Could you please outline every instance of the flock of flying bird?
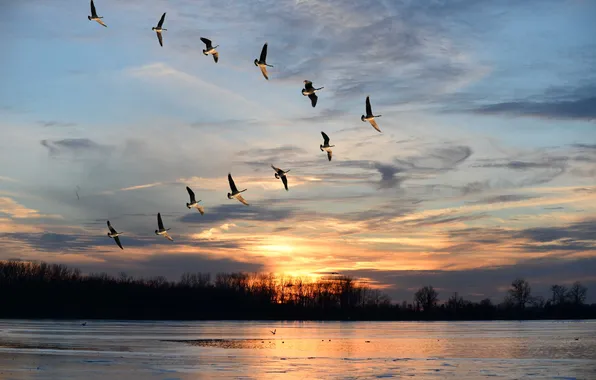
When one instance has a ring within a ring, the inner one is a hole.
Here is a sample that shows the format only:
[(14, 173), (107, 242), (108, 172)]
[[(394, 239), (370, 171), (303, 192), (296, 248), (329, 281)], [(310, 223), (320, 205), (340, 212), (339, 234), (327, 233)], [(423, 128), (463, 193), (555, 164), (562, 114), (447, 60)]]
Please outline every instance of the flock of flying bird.
[[(315, 88), (311, 80), (304, 80), (304, 87), (302, 90), (302, 96), (308, 96), (311, 102), (312, 108), (316, 107), (318, 99), (316, 93), (325, 87)], [(274, 67), (266, 63), (268, 44), (264, 43), (259, 59), (254, 60), (255, 66), (259, 67), (264, 78), (269, 80), (267, 67)], [(235, 199), (247, 206), (250, 204), (240, 194), (248, 189), (244, 189), (239, 191), (236, 186), (231, 174), (228, 174), (228, 180), (231, 192), (227, 194), (228, 199)], [(361, 115), (361, 121), (370, 123), (373, 128), (379, 132), (382, 132), (374, 119), (382, 116), (373, 114), (369, 96), (366, 96), (366, 115)], [(206, 48), (202, 50), (204, 55), (212, 55), (215, 63), (219, 61), (219, 53), (216, 49), (219, 45), (214, 46), (211, 40), (200, 36), (200, 40), (205, 44)], [(203, 216), (204, 208), (196, 200), (194, 192), (187, 186), (186, 188), (190, 198), (190, 203), (186, 203), (187, 209), (196, 208)], [(162, 27), (167, 13), (163, 13), (157, 25), (151, 29), (156, 32), (159, 44), (163, 47), (163, 38), (162, 33), (168, 30)], [(320, 150), (326, 152), (329, 161), (332, 161), (332, 148), (336, 145), (329, 145), (330, 139), (326, 133), (321, 132), (324, 141), (320, 146)], [(157, 213), (158, 229), (154, 231), (156, 235), (161, 235), (173, 242), (172, 238), (168, 233), (169, 229), (164, 228), (163, 222), (160, 213)], [(290, 170), (285, 171), (272, 165), (271, 166), (275, 172), (275, 178), (281, 180), (286, 191), (288, 191), (288, 180), (286, 175)], [(91, 21), (95, 21), (106, 28), (108, 26), (102, 21), (103, 17), (98, 16), (93, 0), (90, 0), (91, 14), (88, 18)], [(110, 232), (107, 235), (115, 240), (116, 244), (123, 250), (119, 237), (122, 233), (115, 230), (109, 221), (106, 222)]]

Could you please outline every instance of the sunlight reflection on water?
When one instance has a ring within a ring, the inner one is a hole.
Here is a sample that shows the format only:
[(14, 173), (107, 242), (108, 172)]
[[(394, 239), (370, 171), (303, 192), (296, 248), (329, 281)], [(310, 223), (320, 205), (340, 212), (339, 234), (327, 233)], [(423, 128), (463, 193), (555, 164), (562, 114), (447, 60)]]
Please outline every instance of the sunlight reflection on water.
[[(77, 321), (5, 321), (0, 321), (0, 379), (170, 379), (264, 378), (287, 379), (338, 379), (407, 377), (440, 379), (444, 378), (475, 379), (495, 376), (508, 379), (525, 378), (556, 379), (596, 379), (596, 321), (482, 322), (248, 322), (235, 321), (215, 322), (147, 322), (91, 321), (84, 327)], [(278, 334), (273, 335), (268, 331), (275, 328)]]

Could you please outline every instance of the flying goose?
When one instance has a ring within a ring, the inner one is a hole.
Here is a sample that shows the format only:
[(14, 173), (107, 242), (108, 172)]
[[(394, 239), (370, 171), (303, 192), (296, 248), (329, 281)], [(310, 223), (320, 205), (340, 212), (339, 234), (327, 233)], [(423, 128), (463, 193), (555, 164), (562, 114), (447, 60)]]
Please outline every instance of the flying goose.
[(267, 52), (268, 43), (266, 42), (263, 46), (259, 59), (255, 59), (254, 62), (255, 66), (259, 67), (264, 77), (268, 80), (268, 76), (266, 67), (273, 67), (272, 65), (268, 65), (266, 62)]
[(274, 335), (276, 334), (276, 329), (272, 330), (269, 331)]
[(113, 238), (117, 245), (122, 249), (123, 249), (119, 237), (122, 233), (117, 232), (111, 225), (109, 219), (107, 222), (107, 225), (110, 231), (110, 232), (106, 234), (111, 238)]
[(219, 54), (216, 49), (219, 45), (216, 45), (214, 48), (212, 45), (212, 41), (206, 38), (202, 37), (200, 37), (201, 41), (206, 44), (206, 49), (202, 50), (204, 55), (207, 55), (212, 54), (215, 62), (217, 63)]
[(247, 190), (248, 189), (246, 189), (239, 191), (238, 190), (232, 178), (231, 173), (228, 174), (228, 179), (230, 187), (232, 192), (227, 194), (228, 199), (236, 198), (239, 201), (245, 205), (249, 205), (247, 202), (240, 194), (241, 193)]
[(286, 190), (287, 192), (288, 190), (288, 186), (286, 173), (290, 171), (290, 170), (285, 171), (272, 165), (271, 166), (276, 173), (275, 174), (275, 178), (280, 179), (281, 179), (283, 183)]
[(162, 28), (162, 26), (164, 22), (166, 14), (167, 13), (164, 13), (161, 18), (157, 25), (157, 27), (152, 27), (152, 31), (153, 29), (156, 33), (161, 47), (162, 46), (163, 48), (162, 31), (167, 31), (167, 29)]
[(105, 27), (107, 27), (107, 25), (100, 19), (103, 19), (103, 17), (100, 17), (97, 15), (96, 8), (95, 8), (93, 0), (90, 1), (91, 11), (91, 16), (88, 16), (88, 20), (97, 22)]
[(329, 145), (329, 138), (325, 133), (321, 131), (321, 133), (324, 139), (324, 144), (319, 146), (321, 151), (325, 151), (327, 152), (328, 160), (331, 161), (332, 157), (332, 152), (331, 147), (334, 147), (334, 145)]
[(311, 81), (307, 80), (304, 80), (305, 87), (306, 88), (302, 89), (302, 94), (309, 97), (311, 101), (312, 107), (315, 107), (317, 103), (318, 98), (315, 92), (320, 90), (324, 88), (325, 87), (318, 88), (314, 88)]
[(204, 209), (201, 205), (197, 204), (202, 200), (196, 201), (195, 199), (195, 195), (193, 191), (187, 186), (186, 188), (188, 193), (190, 197), (190, 203), (186, 203), (186, 207), (189, 209), (192, 208), (196, 208), (201, 214), (202, 216), (204, 213)]
[(158, 230), (155, 230), (155, 234), (157, 235), (161, 235), (165, 236), (168, 240), (173, 241), (172, 236), (171, 238), (167, 232), (172, 228), (165, 229), (164, 227), (160, 213), (157, 214), (158, 226)]
[(383, 115), (373, 115), (371, 106), (369, 96), (367, 96), (366, 101), (366, 116), (364, 115), (361, 116), (361, 119), (363, 122), (368, 121), (372, 126), (374, 128), (379, 132), (381, 132), (375, 120), (376, 117), (380, 117)]

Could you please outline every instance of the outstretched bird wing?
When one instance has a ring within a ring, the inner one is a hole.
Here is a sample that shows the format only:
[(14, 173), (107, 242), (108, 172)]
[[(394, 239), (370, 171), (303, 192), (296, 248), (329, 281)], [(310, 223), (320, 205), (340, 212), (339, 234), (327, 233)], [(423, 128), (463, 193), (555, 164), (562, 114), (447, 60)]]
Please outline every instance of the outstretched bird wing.
[(321, 133), (324, 139), (324, 145), (328, 145), (330, 140), (328, 136), (329, 135), (326, 135), (322, 130)]
[(312, 107), (315, 107), (317, 103), (318, 97), (315, 93), (313, 93), (308, 96), (310, 98)]
[(190, 197), (190, 202), (193, 203), (195, 202), (195, 195), (193, 191), (187, 186), (186, 188), (188, 193)]
[(166, 232), (164, 235), (167, 239), (173, 242), (174, 241), (172, 237)]
[(122, 249), (123, 249), (122, 245), (118, 236), (114, 237), (114, 239), (117, 245)]
[(91, 11), (91, 16), (92, 18), (96, 18), (98, 17), (97, 14), (95, 6), (93, 0), (90, 1)]
[(241, 195), (237, 195), (237, 199), (242, 203), (243, 203), (243, 204), (248, 206), (249, 204)]
[(272, 170), (276, 170), (274, 171), (278, 172), (281, 170), (273, 165), (270, 166), (274, 169)]
[(238, 191), (236, 186), (234, 182), (230, 173), (228, 175), (228, 179), (229, 183), (232, 193), (236, 193)]
[(265, 66), (259, 66), (260, 70), (261, 70), (262, 74), (265, 78), (265, 79), (269, 80), (267, 70)]
[(163, 24), (165, 19), (166, 13), (164, 13), (161, 18), (159, 22), (158, 23), (157, 28), (161, 28)]
[(212, 44), (211, 40), (208, 39), (203, 37), (200, 37), (201, 41), (206, 44), (206, 49), (208, 50), (212, 48)]
[(159, 212), (157, 216), (158, 222), (158, 228), (160, 231), (165, 229), (164, 227), (160, 213)]
[(219, 54), (216, 50), (213, 54), (213, 58), (216, 64), (218, 61)]
[(330, 150), (328, 151), (327, 152), (328, 160), (331, 161), (332, 159), (332, 151)]
[(107, 25), (100, 19), (96, 19), (97, 22), (101, 25), (105, 27), (107, 27)]
[(366, 101), (366, 117), (369, 117), (373, 115), (371, 106), (369, 96), (367, 96)]
[(286, 190), (287, 192), (288, 190), (288, 183), (287, 176), (282, 176), (281, 178), (283, 183)]
[(164, 47), (163, 46), (163, 40), (161, 32), (158, 31), (156, 32), (157, 36), (160, 46)]
[(114, 234), (118, 232), (111, 226), (111, 225), (108, 219), (107, 224), (107, 225), (111, 233), (115, 233)]
[(266, 61), (267, 53), (267, 49), (268, 45), (269, 44), (265, 43), (262, 49), (260, 56), (260, 61), (261, 63), (265, 63)]
[(196, 206), (198, 211), (199, 211), (201, 215), (204, 215), (204, 208), (202, 206), (198, 205)]
[(376, 122), (373, 118), (372, 120), (369, 120), (369, 121), (373, 128), (375, 128), (378, 132), (382, 132), (381, 131)]

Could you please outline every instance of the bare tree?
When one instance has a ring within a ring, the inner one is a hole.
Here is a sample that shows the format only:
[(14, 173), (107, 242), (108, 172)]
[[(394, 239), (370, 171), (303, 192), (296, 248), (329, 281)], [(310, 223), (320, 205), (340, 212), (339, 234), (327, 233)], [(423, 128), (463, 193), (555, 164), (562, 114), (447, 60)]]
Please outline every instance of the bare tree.
[(418, 290), (415, 294), (414, 300), (420, 305), (421, 305), (424, 311), (430, 311), (435, 306), (438, 301), (438, 294), (432, 286), (424, 286)]
[(584, 286), (578, 281), (571, 286), (571, 287), (567, 293), (567, 296), (573, 304), (578, 305), (584, 304), (585, 301), (587, 296), (587, 288)]
[(523, 279), (519, 278), (512, 282), (511, 287), (508, 292), (510, 298), (514, 305), (515, 305), (521, 310), (525, 309), (525, 306), (532, 300), (531, 293), (531, 288), (528, 282)]
[(559, 304), (560, 305), (565, 303), (568, 295), (567, 294), (568, 291), (566, 287), (561, 285), (555, 285), (557, 284), (550, 286), (550, 289), (552, 293), (552, 299), (551, 301), (553, 305)]

